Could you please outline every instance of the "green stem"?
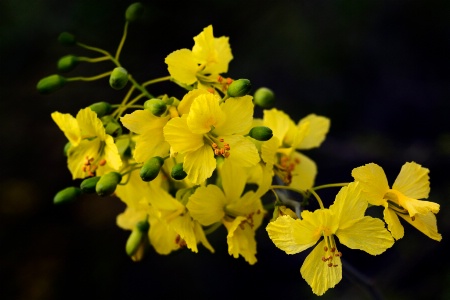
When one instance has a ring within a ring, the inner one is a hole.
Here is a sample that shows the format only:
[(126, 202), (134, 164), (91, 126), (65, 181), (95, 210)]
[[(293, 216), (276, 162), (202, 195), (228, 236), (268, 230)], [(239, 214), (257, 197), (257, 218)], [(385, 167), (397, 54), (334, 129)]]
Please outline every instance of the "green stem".
[(348, 185), (350, 183), (336, 183), (332, 184), (327, 184), (314, 187), (309, 190), (316, 190), (314, 191), (321, 189), (333, 187), (343, 187)]
[(304, 197), (307, 197), (307, 195), (305, 191), (290, 187), (291, 186), (277, 185), (273, 185), (272, 184), (271, 189), (283, 189), (292, 191), (300, 194)]
[(74, 77), (66, 78), (68, 82), (69, 81), (92, 81), (97, 80), (108, 76), (113, 72), (111, 71), (107, 71), (109, 72), (105, 72), (105, 73), (90, 77), (84, 77), (80, 76), (78, 77)]
[(90, 63), (94, 63), (103, 61), (110, 60), (110, 57), (108, 56), (103, 56), (95, 58), (85, 57), (77, 57), (78, 61), (82, 61)]
[(120, 53), (122, 49), (126, 39), (128, 28), (129, 23), (127, 20), (125, 23), (123, 34), (117, 50), (116, 52), (115, 59), (118, 60), (120, 55)]
[(312, 189), (308, 189), (308, 192), (309, 190), (314, 197), (315, 197), (318, 202), (321, 209), (324, 209), (324, 206), (322, 201), (318, 194)]
[(212, 233), (219, 228), (222, 224), (221, 222), (216, 222), (218, 223), (215, 223), (210, 226), (206, 229), (204, 229), (205, 236), (206, 235), (210, 234)]
[(160, 82), (167, 81), (171, 79), (171, 77), (169, 76), (165, 76), (167, 77), (163, 77), (151, 80), (148, 81), (143, 83), (142, 86), (145, 87), (145, 86)]

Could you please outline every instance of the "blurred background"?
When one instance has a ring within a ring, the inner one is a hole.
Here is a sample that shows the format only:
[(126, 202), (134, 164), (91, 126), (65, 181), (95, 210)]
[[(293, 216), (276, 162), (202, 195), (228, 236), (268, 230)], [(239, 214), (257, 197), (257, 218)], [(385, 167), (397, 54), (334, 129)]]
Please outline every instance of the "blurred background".
[[(277, 108), (285, 110), (296, 121), (312, 112), (331, 117), (331, 129), (322, 147), (304, 153), (315, 160), (319, 169), (316, 184), (351, 181), (351, 169), (373, 161), (383, 167), (391, 185), (405, 161), (414, 161), (430, 169), (431, 189), (429, 200), (439, 203), (438, 228), (444, 239), (440, 242), (433, 241), (407, 224), (405, 237), (382, 255), (376, 257), (340, 246), (347, 264), (357, 271), (344, 270), (344, 278), (335, 288), (328, 291), (322, 299), (372, 299), (376, 294), (382, 299), (450, 299), (450, 261), (446, 259), (449, 249), (450, 221), (450, 120), (449, 52), (450, 48), (450, 2), (444, 0), (402, 1), (355, 0), (315, 1), (163, 1), (143, 2), (147, 9), (141, 22), (132, 24), (120, 59), (139, 82), (168, 75), (164, 59), (173, 50), (193, 47), (193, 37), (212, 23), (215, 36), (229, 36), (234, 58), (230, 64), (228, 75), (234, 78), (249, 78), (255, 88), (267, 86), (277, 94)], [(177, 299), (239, 299), (249, 297), (282, 297), (286, 299), (316, 299), (310, 288), (300, 275), (299, 270), (308, 252), (289, 256), (275, 247), (261, 227), (257, 232), (258, 250), (256, 266), (249, 266), (242, 258), (236, 259), (228, 256), (224, 229), (209, 239), (217, 252), (211, 255), (204, 247), (196, 254), (183, 250), (164, 257), (151, 250), (143, 261), (136, 263), (127, 258), (124, 248), (128, 233), (115, 226), (116, 215), (126, 207), (116, 198), (85, 197), (74, 203), (57, 207), (51, 203), (57, 191), (73, 184), (62, 150), (67, 140), (50, 118), (53, 111), (75, 114), (80, 108), (99, 101), (119, 102), (125, 94), (110, 89), (106, 79), (93, 82), (75, 82), (50, 95), (39, 95), (34, 88), (39, 79), (57, 72), (56, 61), (67, 53), (82, 56), (92, 54), (80, 48), (62, 46), (56, 41), (60, 32), (67, 31), (76, 35), (79, 41), (114, 52), (121, 38), (125, 8), (133, 1), (86, 0), (70, 1), (44, 0), (40, 1), (2, 0), (0, 4), (0, 139), (1, 143), (0, 194), (0, 299)], [(67, 76), (90, 76), (106, 71), (111, 65), (107, 63), (81, 65)], [(153, 94), (170, 92), (181, 98), (182, 90), (169, 82), (151, 87)], [(363, 284), (368, 284), (376, 290), (371, 294)], [(335, 199), (324, 197), (328, 205)]]

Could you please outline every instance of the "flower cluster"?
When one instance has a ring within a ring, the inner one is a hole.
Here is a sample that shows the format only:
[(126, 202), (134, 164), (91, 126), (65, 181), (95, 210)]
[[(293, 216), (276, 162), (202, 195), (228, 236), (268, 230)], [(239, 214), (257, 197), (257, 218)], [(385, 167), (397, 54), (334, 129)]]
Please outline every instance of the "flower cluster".
[[(169, 75), (141, 83), (137, 82), (121, 63), (119, 58), (126, 37), (129, 24), (138, 19), (144, 6), (135, 2), (126, 10), (124, 35), (114, 56), (107, 51), (81, 43), (72, 34), (64, 33), (59, 36), (60, 43), (85, 48), (99, 55), (93, 58), (68, 55), (57, 61), (60, 72), (68, 72), (81, 62), (93, 63), (110, 60), (114, 65), (112, 70), (94, 77), (66, 77), (58, 74), (47, 76), (38, 82), (37, 89), (42, 93), (52, 92), (75, 80), (90, 81), (109, 77), (109, 85), (116, 90), (129, 89), (124, 98), (116, 103), (98, 102), (79, 110), (76, 117), (66, 113), (54, 112), (51, 117), (69, 141), (64, 148), (68, 167), (74, 180), (80, 180), (80, 184), (66, 188), (56, 194), (54, 203), (63, 203), (73, 200), (83, 194), (96, 193), (101, 196), (114, 195), (126, 204), (126, 210), (117, 217), (117, 225), (131, 232), (124, 249), (133, 260), (141, 260), (150, 245), (157, 253), (165, 255), (185, 247), (197, 253), (200, 245), (214, 253), (214, 249), (207, 237), (223, 224), (227, 231), (228, 253), (235, 258), (241, 257), (250, 264), (256, 264), (257, 244), (254, 232), (263, 225), (275, 246), (291, 255), (315, 246), (299, 271), (316, 295), (322, 295), (342, 279), (342, 253), (338, 249), (338, 241), (349, 248), (362, 250), (372, 255), (382, 254), (405, 234), (399, 216), (432, 239), (440, 241), (435, 215), (439, 210), (439, 204), (423, 200), (430, 194), (428, 170), (415, 162), (405, 163), (391, 188), (382, 168), (373, 163), (352, 169), (353, 182), (315, 186), (316, 163), (299, 151), (320, 147), (330, 129), (330, 119), (311, 113), (296, 122), (286, 113), (274, 107), (275, 95), (270, 89), (262, 87), (253, 92), (250, 80), (227, 78), (228, 66), (233, 57), (228, 37), (214, 37), (211, 24), (195, 37), (193, 48), (176, 50), (165, 57)], [(162, 81), (171, 81), (185, 91), (181, 100), (168, 94), (153, 96), (147, 87)], [(326, 208), (318, 194), (318, 189), (340, 187), (333, 204)], [(371, 206), (384, 206), (384, 220), (367, 216), (365, 211)], [(305, 210), (310, 199), (316, 199), (320, 207), (312, 211)], [(255, 109), (261, 109), (262, 117), (255, 117)]]

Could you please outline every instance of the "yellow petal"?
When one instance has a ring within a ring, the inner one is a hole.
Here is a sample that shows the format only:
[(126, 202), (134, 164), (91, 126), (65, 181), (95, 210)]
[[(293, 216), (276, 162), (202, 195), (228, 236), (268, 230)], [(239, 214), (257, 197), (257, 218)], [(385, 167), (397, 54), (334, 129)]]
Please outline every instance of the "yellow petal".
[(227, 121), (220, 126), (221, 127), (217, 126), (214, 131), (217, 135), (227, 135), (236, 134), (243, 135), (247, 134), (250, 130), (252, 125), (253, 119), (254, 106), (252, 101), (252, 97), (247, 95), (247, 96), (236, 98), (231, 98), (227, 99), (225, 103), (221, 105), (221, 109), (227, 115), (226, 119)]
[(325, 246), (325, 242), (322, 240), (313, 250), (307, 257), (304, 262), (300, 270), (302, 276), (311, 287), (314, 294), (319, 295), (323, 295), (329, 288), (333, 288), (335, 285), (339, 283), (342, 278), (342, 263), (340, 257), (335, 257), (333, 261), (336, 266), (329, 267), (326, 262), (322, 261), (324, 251), (323, 250)]
[(175, 243), (178, 233), (170, 226), (165, 222), (155, 217), (151, 217), (150, 220), (149, 239), (151, 244), (154, 248), (157, 253), (162, 255), (166, 255), (174, 251), (179, 249), (179, 244)]
[(295, 254), (311, 247), (317, 242), (321, 235), (314, 235), (315, 228), (307, 228), (304, 223), (299, 220), (295, 220), (289, 216), (285, 215), (279, 217), (274, 221), (270, 222), (266, 227), (269, 237), (275, 245), (275, 246), (289, 254)]
[(208, 25), (210, 26), (205, 27), (201, 33), (194, 37), (195, 44), (192, 49), (192, 53), (201, 64), (215, 61), (216, 55), (214, 47), (214, 42), (213, 29), (212, 25)]
[(190, 91), (183, 97), (178, 106), (177, 109), (180, 116), (184, 114), (188, 114), (190, 110), (190, 107), (193, 101), (200, 95), (210, 93), (205, 89), (195, 89), (191, 91)]
[(361, 219), (364, 215), (368, 205), (367, 201), (361, 198), (361, 189), (358, 182), (351, 182), (347, 187), (342, 187), (338, 193), (334, 202), (329, 209), (334, 213), (335, 217), (339, 219), (339, 228), (344, 228), (348, 226), (346, 225), (352, 223), (356, 220)]
[(257, 262), (256, 255), (256, 249), (255, 232), (249, 224), (245, 223), (246, 217), (239, 216), (235, 218), (232, 222), (223, 222), (228, 231), (227, 239), (228, 249), (229, 254), (236, 258), (240, 255), (244, 257), (247, 262), (252, 265)]
[(105, 140), (106, 134), (104, 127), (101, 121), (97, 116), (98, 115), (88, 107), (79, 111), (76, 117), (80, 130), (82, 138), (89, 138), (98, 137), (101, 141)]
[(272, 129), (273, 134), (278, 140), (281, 145), (290, 126), (295, 126), (295, 125), (288, 115), (282, 111), (275, 109), (269, 110), (264, 110), (263, 114), (264, 125)]
[(104, 156), (106, 162), (112, 169), (117, 170), (122, 166), (122, 161), (117, 148), (116, 144), (115, 144), (113, 139), (110, 135), (106, 135), (105, 141)]
[(230, 147), (229, 155), (226, 159), (233, 163), (237, 164), (244, 168), (251, 167), (255, 165), (260, 161), (260, 157), (257, 149), (254, 143), (250, 139), (243, 136), (237, 135), (228, 136), (224, 137), (225, 142), (229, 143)]
[(81, 140), (81, 134), (77, 120), (72, 116), (69, 114), (64, 114), (57, 112), (53, 112), (51, 115), (52, 118), (57, 125), (64, 134), (71, 144), (73, 146), (77, 146)]
[(137, 223), (146, 219), (147, 215), (147, 212), (143, 210), (135, 209), (128, 207), (125, 210), (125, 211), (118, 215), (116, 219), (116, 223), (119, 227), (123, 229), (130, 230), (134, 229)]
[(426, 213), (428, 214), (420, 215), (416, 215), (414, 221), (408, 216), (399, 214), (400, 218), (401, 217), (410, 224), (426, 235), (432, 239), (437, 241), (441, 241), (442, 237), (441, 234), (438, 233), (437, 229), (437, 225), (436, 216), (431, 212)]
[(214, 48), (217, 54), (217, 63), (209, 65), (206, 67), (204, 72), (207, 73), (218, 74), (227, 72), (229, 63), (233, 58), (230, 46), (228, 37), (220, 37), (214, 39)]
[(127, 114), (120, 118), (121, 123), (128, 129), (133, 132), (139, 134), (143, 134), (157, 130), (161, 130), (166, 124), (169, 119), (169, 116), (165, 117), (157, 117), (153, 115), (150, 111), (146, 110), (135, 110), (132, 114)]
[(196, 237), (197, 241), (199, 242), (212, 253), (216, 252), (215, 251), (214, 249), (207, 239), (203, 229), (201, 225), (197, 222), (195, 222), (194, 225), (194, 230)]
[(194, 222), (189, 214), (184, 214), (186, 215), (181, 215), (174, 219), (169, 223), (175, 231), (180, 237), (182, 239), (186, 242), (186, 246), (192, 251), (196, 253), (198, 252), (196, 236), (194, 230)]
[(403, 207), (408, 211), (410, 217), (416, 216), (419, 214), (426, 214), (429, 212), (431, 212), (435, 214), (439, 212), (440, 206), (439, 204), (433, 202), (413, 199), (411, 198), (403, 197), (399, 197), (399, 204)]
[(176, 80), (182, 83), (189, 85), (194, 84), (197, 80), (196, 75), (198, 67), (198, 63), (194, 57), (191, 51), (187, 49), (180, 49), (182, 50), (177, 50), (168, 55), (165, 59), (165, 62), (168, 66), (168, 70), (171, 76)]
[(389, 189), (389, 187), (386, 176), (382, 168), (376, 164), (370, 163), (363, 166), (356, 168), (352, 170), (352, 175), (355, 181), (359, 181), (363, 192), (365, 197), (368, 202), (374, 205), (383, 205), (387, 202), (383, 198), (385, 194)]
[(189, 129), (187, 125), (187, 115), (183, 115), (182, 117), (176, 118), (171, 119), (163, 129), (164, 136), (166, 140), (170, 145), (172, 147), (173, 151), (183, 153), (194, 151), (198, 149), (204, 145), (203, 139), (203, 135), (199, 134), (192, 133)]
[(409, 198), (420, 199), (427, 199), (430, 191), (429, 175), (428, 177), (429, 170), (414, 162), (407, 162), (402, 166), (401, 170), (392, 187), (394, 189), (399, 191)]
[(220, 175), (222, 179), (222, 186), (224, 193), (229, 201), (230, 202), (234, 200), (239, 200), (242, 195), (244, 188), (246, 184), (246, 170), (242, 167), (236, 164), (229, 163), (228, 161), (225, 161), (220, 171)]
[(207, 178), (211, 177), (212, 174), (216, 166), (216, 160), (214, 156), (214, 153), (209, 145), (205, 145), (194, 151), (186, 154), (184, 159), (183, 170), (187, 173), (187, 177), (192, 183), (196, 184), (200, 184), (204, 182)]
[(188, 202), (186, 206), (191, 216), (201, 224), (207, 226), (221, 221), (225, 214), (224, 209), (227, 203), (227, 200), (221, 189), (215, 185), (209, 185), (205, 187), (200, 187), (196, 189), (195, 193), (191, 195)]
[(318, 116), (314, 114), (311, 114), (299, 120), (298, 129), (300, 132), (304, 124), (308, 124), (307, 132), (303, 133), (303, 131), (294, 141), (292, 146), (298, 149), (309, 149), (319, 147), (324, 140), (329, 130), (330, 126), (330, 120), (327, 118), (322, 116)]
[(388, 228), (395, 240), (401, 239), (404, 235), (404, 229), (400, 222), (396, 213), (392, 210), (387, 207), (384, 210), (384, 219), (388, 226)]
[(394, 244), (394, 240), (391, 234), (387, 230), (383, 221), (379, 219), (366, 216), (353, 222), (352, 226), (341, 229), (340, 227), (336, 233), (341, 243), (352, 249), (360, 249), (372, 255), (377, 255), (382, 253)]
[(206, 94), (202, 94), (196, 97), (192, 103), (190, 109), (190, 111), (187, 117), (187, 124), (191, 132), (198, 134), (202, 134), (206, 133), (210, 131), (216, 127), (220, 127), (225, 122), (226, 116), (222, 110), (219, 105), (219, 100), (218, 96), (210, 93)]
[(299, 161), (292, 172), (293, 173), (292, 180), (291, 184), (288, 186), (302, 190), (305, 190), (313, 187), (316, 175), (317, 175), (317, 167), (314, 161), (299, 152), (293, 151), (291, 155), (291, 160)]

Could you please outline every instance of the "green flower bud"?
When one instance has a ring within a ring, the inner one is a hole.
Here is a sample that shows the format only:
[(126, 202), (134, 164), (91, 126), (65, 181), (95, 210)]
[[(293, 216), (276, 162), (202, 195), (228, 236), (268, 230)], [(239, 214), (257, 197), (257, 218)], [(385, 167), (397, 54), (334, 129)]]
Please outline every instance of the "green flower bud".
[(272, 90), (269, 89), (264, 87), (260, 87), (254, 94), (254, 103), (259, 106), (263, 108), (271, 108), (274, 106), (275, 100), (275, 96)]
[(107, 115), (100, 118), (102, 122), (104, 127), (107, 134), (112, 135), (118, 135), (122, 134), (122, 127), (119, 122), (110, 115)]
[(71, 46), (76, 44), (76, 39), (74, 35), (70, 33), (66, 32), (62, 32), (58, 37), (58, 41), (63, 45), (67, 46)]
[(41, 79), (37, 84), (37, 90), (42, 94), (48, 94), (57, 90), (63, 87), (67, 81), (66, 78), (56, 74), (54, 74)]
[(106, 102), (98, 102), (90, 105), (89, 108), (96, 113), (98, 118), (100, 118), (110, 113), (112, 108), (110, 103)]
[(58, 60), (57, 67), (59, 71), (64, 72), (68, 72), (74, 69), (78, 64), (78, 57), (77, 57), (73, 55), (66, 55)]
[(164, 163), (164, 159), (158, 156), (155, 156), (146, 161), (142, 167), (140, 171), (140, 176), (142, 180), (147, 182), (150, 181), (154, 180), (158, 175), (160, 171), (160, 170)]
[(125, 249), (127, 254), (132, 257), (135, 256), (140, 248), (142, 248), (143, 244), (146, 240), (148, 231), (150, 226), (147, 220), (143, 221), (141, 221), (137, 223), (135, 228), (132, 231), (126, 243)]
[(111, 87), (117, 90), (119, 90), (125, 87), (128, 81), (128, 74), (127, 70), (122, 67), (118, 67), (114, 68), (110, 76), (109, 81)]
[(54, 197), (53, 202), (54, 204), (58, 204), (70, 202), (74, 201), (81, 193), (81, 189), (80, 189), (76, 187), (68, 187), (58, 192)]
[(139, 2), (135, 2), (137, 3), (134, 3), (129, 6), (128, 7), (125, 13), (125, 17), (126, 21), (131, 22), (133, 22), (141, 18), (143, 14), (144, 10), (144, 6)]
[(154, 115), (158, 117), (159, 117), (164, 114), (167, 110), (167, 106), (165, 102), (164, 101), (160, 99), (155, 98), (153, 99), (147, 100), (144, 104), (144, 108), (148, 110)]
[(101, 177), (97, 183), (95, 188), (98, 195), (103, 196), (107, 196), (113, 194), (117, 186), (120, 182), (122, 178), (121, 174), (117, 172), (111, 172), (103, 175)]
[(227, 92), (228, 96), (233, 97), (241, 97), (246, 95), (250, 92), (251, 88), (251, 84), (249, 80), (247, 79), (239, 79), (234, 81), (228, 86)]
[(266, 141), (270, 139), (273, 135), (273, 133), (271, 129), (265, 126), (256, 126), (251, 129), (248, 135), (253, 138), (259, 141)]
[(90, 177), (83, 180), (80, 185), (80, 188), (83, 193), (92, 193), (96, 192), (96, 185), (100, 179), (102, 177), (98, 176), (94, 176), (96, 177)]
[(64, 156), (68, 157), (68, 150), (70, 149), (71, 145), (71, 143), (69, 142), (67, 142), (64, 147), (63, 154), (64, 152)]
[(180, 180), (184, 179), (187, 175), (187, 174), (183, 169), (183, 163), (178, 163), (172, 168), (171, 173), (171, 177), (176, 180)]

